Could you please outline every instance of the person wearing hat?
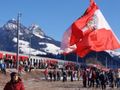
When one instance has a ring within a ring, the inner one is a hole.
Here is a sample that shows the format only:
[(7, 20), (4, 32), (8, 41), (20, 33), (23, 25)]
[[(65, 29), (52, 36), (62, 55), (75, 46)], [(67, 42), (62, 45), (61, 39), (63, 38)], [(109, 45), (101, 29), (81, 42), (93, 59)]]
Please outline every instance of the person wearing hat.
[(14, 72), (13, 72), (9, 75), (11, 76), (11, 80), (7, 83), (6, 84), (4, 88), (4, 90), (25, 90), (24, 85), (22, 81), (18, 75), (18, 73)]

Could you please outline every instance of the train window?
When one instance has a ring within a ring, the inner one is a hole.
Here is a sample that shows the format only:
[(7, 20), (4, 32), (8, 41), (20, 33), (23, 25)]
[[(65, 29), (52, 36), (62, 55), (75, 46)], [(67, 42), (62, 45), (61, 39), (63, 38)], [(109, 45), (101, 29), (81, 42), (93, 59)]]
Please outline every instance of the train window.
[(37, 64), (38, 63), (38, 59), (36, 59)]
[(32, 58), (30, 60), (32, 63)]
[(35, 62), (35, 58), (33, 61)]

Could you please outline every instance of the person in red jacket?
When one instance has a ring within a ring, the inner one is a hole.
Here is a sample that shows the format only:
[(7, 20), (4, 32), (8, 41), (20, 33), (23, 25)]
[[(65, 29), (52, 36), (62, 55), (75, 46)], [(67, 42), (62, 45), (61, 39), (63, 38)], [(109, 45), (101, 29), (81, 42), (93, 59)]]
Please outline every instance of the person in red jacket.
[(7, 83), (6, 84), (4, 88), (4, 90), (25, 90), (24, 85), (22, 81), (18, 75), (18, 73), (14, 72), (13, 72), (9, 75), (11, 76), (11, 80)]

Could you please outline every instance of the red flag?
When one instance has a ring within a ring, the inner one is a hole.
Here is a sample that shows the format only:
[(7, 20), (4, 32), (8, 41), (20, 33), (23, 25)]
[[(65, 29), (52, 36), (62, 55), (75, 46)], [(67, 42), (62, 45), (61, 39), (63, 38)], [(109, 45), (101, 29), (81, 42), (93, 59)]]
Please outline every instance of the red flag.
[(91, 0), (90, 6), (88, 8), (82, 17), (75, 21), (64, 33), (61, 45), (61, 49), (65, 52), (63, 53), (68, 53), (72, 52), (76, 50), (76, 43), (80, 41), (81, 38), (82, 40), (83, 36), (83, 32), (84, 30), (84, 34), (90, 32), (85, 30), (85, 28), (82, 32), (82, 28), (85, 27), (86, 23), (88, 23), (88, 22), (91, 18), (91, 17), (94, 13), (94, 12), (97, 8), (95, 4), (94, 2), (93, 4), (93, 0)]
[[(114, 49), (120, 48), (120, 44), (117, 38), (112, 31), (112, 30), (107, 22), (99, 9), (96, 9), (94, 12), (93, 17), (92, 15), (91, 20), (87, 23), (85, 24), (87, 25), (83, 28), (86, 28), (86, 26), (88, 27), (84, 33), (83, 31), (83, 35), (84, 35), (82, 40), (78, 42), (77, 43), (77, 50), (76, 50), (78, 55), (82, 57), (83, 56), (84, 56), (92, 50), (95, 51), (113, 50)], [(88, 32), (86, 35), (85, 32)], [(82, 51), (81, 49), (82, 47)], [(74, 30), (75, 32), (75, 29)]]
[(94, 16), (94, 12), (99, 8), (94, 4), (96, 3), (91, 2), (90, 6), (88, 8), (85, 12), (82, 17), (81, 17), (73, 23), (71, 27), (72, 31), (70, 41), (70, 45), (77, 44), (75, 43), (79, 42), (80, 39), (82, 39), (85, 33), (83, 32), (86, 32), (88, 29), (88, 25), (87, 25), (92, 19), (93, 14)]
[[(67, 47), (67, 49), (71, 47), (71, 46), (75, 46), (75, 48), (70, 51), (75, 50), (76, 50), (76, 52), (79, 56), (83, 57), (84, 56), (88, 53), (93, 50), (96, 51), (110, 50), (120, 48), (120, 44), (117, 38), (112, 31), (112, 30), (102, 14), (93, 0), (89, 0), (91, 1), (90, 5), (87, 9), (85, 13), (84, 12), (83, 16), (76, 20), (71, 26), (65, 33), (64, 36), (67, 35), (66, 41), (67, 39), (67, 44), (66, 44), (67, 46), (65, 48)], [(65, 41), (64, 39), (62, 43)], [(69, 35), (68, 33), (69, 30)]]
[(64, 32), (63, 38), (61, 44), (61, 48), (64, 52), (62, 53), (65, 54), (63, 53), (67, 54), (76, 50), (76, 45), (74, 44), (75, 45), (70, 45), (70, 41), (71, 33), (72, 29), (71, 31), (71, 27), (67, 29), (66, 32)]

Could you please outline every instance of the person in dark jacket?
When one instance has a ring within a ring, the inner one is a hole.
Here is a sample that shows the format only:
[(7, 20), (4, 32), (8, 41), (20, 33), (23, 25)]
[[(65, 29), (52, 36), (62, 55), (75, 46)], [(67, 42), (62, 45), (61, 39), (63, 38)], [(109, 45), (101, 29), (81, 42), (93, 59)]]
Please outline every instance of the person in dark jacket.
[(4, 90), (25, 90), (24, 86), (22, 81), (18, 75), (18, 73), (14, 72), (13, 72), (9, 75), (11, 76), (11, 80), (7, 83), (6, 84), (4, 88)]
[(67, 81), (67, 75), (66, 71), (62, 69), (62, 70), (63, 82)]
[(87, 84), (86, 86), (87, 82), (87, 72), (85, 68), (82, 72), (83, 83), (83, 87), (87, 87)]
[(52, 81), (53, 75), (53, 73), (50, 69), (49, 73), (50, 81)]
[(71, 82), (73, 82), (73, 70), (70, 71)]
[(101, 83), (102, 90), (105, 90), (106, 88), (106, 76), (104, 71), (101, 71), (100, 76), (99, 74), (99, 78)]

